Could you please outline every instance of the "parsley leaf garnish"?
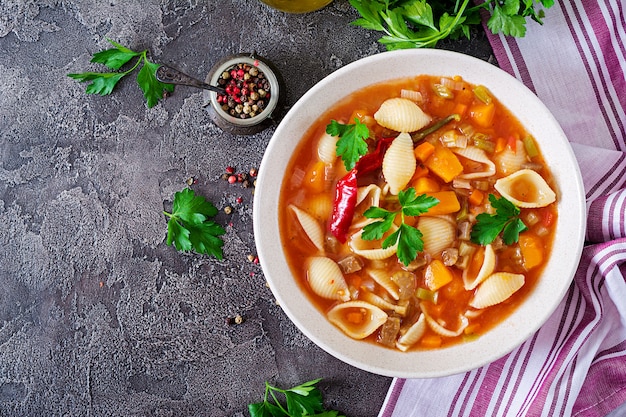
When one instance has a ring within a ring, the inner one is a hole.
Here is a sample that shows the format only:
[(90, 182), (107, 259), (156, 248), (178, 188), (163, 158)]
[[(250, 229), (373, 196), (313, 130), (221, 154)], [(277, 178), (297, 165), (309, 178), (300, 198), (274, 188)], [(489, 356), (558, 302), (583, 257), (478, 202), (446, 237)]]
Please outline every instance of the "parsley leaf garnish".
[[(479, 9), (484, 9), (489, 16), (487, 26), (492, 33), (523, 37), (526, 32), (526, 18), (530, 18), (541, 24), (544, 16), (544, 10), (536, 8), (536, 0), (487, 0), (472, 8), (469, 0), (450, 2), (419, 0), (349, 0), (351, 5), (358, 11), (361, 17), (351, 23), (366, 29), (382, 32), (383, 36), (379, 40), (388, 50), (421, 47), (435, 47), (438, 41), (448, 37), (454, 39), (461, 36), (470, 37), (470, 28), (481, 24)], [(540, 0), (541, 5), (546, 9), (553, 6), (555, 0)]]
[(355, 124), (343, 124), (333, 120), (326, 126), (326, 133), (339, 137), (336, 146), (336, 154), (341, 157), (347, 170), (351, 170), (359, 159), (359, 158), (367, 153), (368, 149), (367, 144), (365, 140), (369, 137), (369, 130), (367, 126), (360, 122), (358, 118), (354, 118)]
[(383, 249), (389, 248), (397, 243), (397, 248), (396, 253), (399, 260), (406, 266), (416, 259), (418, 253), (423, 251), (423, 235), (418, 229), (405, 223), (405, 216), (418, 216), (425, 213), (432, 207), (439, 203), (439, 200), (426, 194), (416, 195), (416, 190), (412, 187), (398, 193), (398, 198), (401, 208), (396, 211), (391, 211), (378, 207), (373, 206), (369, 208), (364, 212), (364, 217), (372, 219), (383, 219), (369, 224), (364, 227), (361, 237), (364, 240), (380, 240), (391, 228), (397, 216), (401, 215), (401, 223), (397, 230), (385, 238), (382, 244)]
[(506, 245), (511, 245), (519, 240), (519, 234), (528, 228), (520, 218), (520, 209), (504, 197), (498, 198), (494, 195), (490, 193), (489, 198), (492, 207), (496, 210), (495, 214), (482, 213), (475, 217), (477, 221), (473, 227), (470, 235), (471, 241), (483, 245), (487, 245), (491, 243), (502, 233), (503, 240)]
[(225, 233), (224, 228), (208, 218), (213, 217), (219, 212), (214, 205), (203, 197), (195, 195), (193, 190), (187, 188), (175, 194), (172, 206), (172, 213), (162, 212), (169, 218), (168, 223), (167, 245), (173, 245), (177, 250), (184, 251), (194, 250), (200, 254), (214, 255), (218, 260), (223, 258), (222, 247), (224, 242), (218, 237)]
[[(264, 401), (257, 403), (249, 404), (248, 409), (252, 417), (301, 417), (305, 416), (314, 417), (341, 417), (337, 411), (328, 411), (324, 410), (321, 391), (314, 386), (322, 379), (316, 379), (288, 389), (283, 389), (273, 386), (266, 382)], [(277, 394), (282, 394), (286, 403), (286, 407), (279, 399)]]
[[(85, 91), (89, 94), (107, 95), (111, 93), (117, 84), (122, 78), (136, 70), (143, 63), (137, 77), (137, 81), (146, 99), (149, 108), (155, 106), (163, 96), (164, 91), (172, 92), (175, 85), (163, 83), (157, 80), (155, 75), (156, 71), (160, 65), (151, 62), (147, 57), (148, 50), (144, 50), (140, 52), (134, 51), (127, 48), (112, 40), (106, 39), (115, 47), (95, 53), (90, 62), (102, 64), (116, 72), (94, 72), (72, 73), (66, 75), (81, 82), (90, 81)], [(130, 62), (133, 58), (138, 58), (133, 66), (125, 71), (118, 72), (122, 66)]]

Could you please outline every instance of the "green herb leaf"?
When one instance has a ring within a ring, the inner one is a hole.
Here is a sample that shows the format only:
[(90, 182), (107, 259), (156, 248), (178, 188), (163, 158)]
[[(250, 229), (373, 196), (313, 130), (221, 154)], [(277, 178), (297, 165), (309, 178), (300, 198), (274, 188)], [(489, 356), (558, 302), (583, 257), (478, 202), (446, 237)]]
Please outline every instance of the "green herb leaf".
[(141, 66), (140, 70), (137, 77), (137, 81), (146, 99), (149, 108), (154, 107), (163, 96), (164, 91), (174, 91), (174, 85), (162, 83), (157, 80), (155, 74), (159, 65), (151, 62), (147, 57), (147, 50), (139, 52), (131, 50), (109, 39), (109, 41), (115, 48), (105, 50), (95, 53), (92, 58), (91, 62), (102, 64), (116, 71), (136, 57), (138, 58), (132, 67), (126, 71), (101, 73), (97, 72), (72, 73), (66, 75), (81, 82), (90, 81), (85, 91), (89, 94), (107, 95), (111, 93), (119, 81), (125, 76), (131, 73)]
[(391, 229), (398, 214), (401, 214), (401, 223), (398, 229), (385, 238), (381, 245), (384, 250), (397, 244), (396, 254), (399, 260), (406, 266), (416, 259), (418, 253), (423, 251), (423, 235), (417, 228), (410, 226), (405, 223), (405, 216), (418, 216), (425, 213), (432, 207), (440, 202), (436, 198), (422, 194), (418, 196), (414, 188), (411, 187), (406, 190), (400, 191), (398, 195), (398, 201), (401, 207), (398, 211), (389, 211), (385, 209), (374, 206), (370, 207), (364, 213), (364, 217), (372, 219), (379, 218), (383, 220), (368, 224), (363, 229), (361, 236), (362, 240), (380, 240)]
[(116, 84), (127, 74), (123, 73), (106, 73), (84, 72), (86, 73), (74, 74), (68, 74), (68, 76), (81, 82), (88, 81), (93, 81), (87, 85), (86, 92), (89, 94), (107, 95), (111, 93)]
[(223, 259), (222, 247), (224, 242), (218, 237), (225, 233), (224, 228), (208, 218), (216, 215), (218, 211), (213, 204), (201, 196), (197, 196), (191, 189), (185, 189), (175, 194), (171, 213), (164, 211), (165, 215), (169, 217), (168, 226), (167, 245), (173, 245), (177, 250), (184, 251), (194, 250), (200, 254), (209, 254), (219, 259)]
[(407, 20), (412, 23), (418, 25), (424, 26), (432, 29), (437, 30), (434, 21), (432, 7), (425, 1), (414, 1), (404, 6), (404, 15)]
[(133, 58), (142, 55), (142, 52), (135, 52), (109, 39), (106, 39), (116, 48), (109, 49), (95, 53), (90, 62), (96, 63), (100, 63), (114, 70), (119, 70), (123, 65), (127, 63)]
[[(283, 389), (273, 386), (266, 382), (264, 401), (257, 403), (249, 404), (248, 409), (252, 417), (302, 417), (306, 416), (311, 417), (341, 417), (337, 411), (329, 410), (324, 409), (321, 391), (314, 386), (322, 379), (316, 379), (288, 389)], [(277, 394), (282, 394), (286, 403), (286, 407), (280, 402)]]
[(379, 41), (389, 50), (420, 47), (435, 47), (440, 40), (448, 37), (455, 39), (461, 36), (470, 37), (470, 28), (481, 24), (479, 10), (484, 9), (489, 17), (487, 26), (494, 34), (501, 33), (506, 35), (523, 37), (526, 30), (525, 24), (528, 17), (540, 23), (545, 14), (537, 3), (547, 9), (553, 6), (555, 0), (487, 0), (473, 7), (468, 0), (447, 1), (405, 0), (401, 1), (385, 0), (350, 0), (350, 4), (358, 11), (361, 17), (350, 24), (383, 33)]
[(493, 10), (493, 14), (489, 19), (487, 23), (488, 28), (494, 33), (501, 33), (507, 36), (524, 37), (526, 32), (526, 21), (523, 16), (515, 14), (508, 14), (505, 9), (496, 5)]
[(163, 92), (166, 91), (170, 92), (174, 91), (174, 85), (160, 82), (156, 78), (156, 70), (161, 66), (144, 59), (145, 63), (137, 75), (137, 81), (146, 99), (148, 107), (150, 108), (156, 105), (163, 96)]
[(506, 245), (510, 245), (519, 241), (519, 234), (528, 228), (519, 217), (521, 210), (504, 197), (497, 198), (494, 194), (489, 194), (489, 200), (492, 206), (496, 210), (495, 214), (482, 213), (476, 216), (476, 223), (473, 227), (470, 236), (471, 240), (475, 243), (483, 245), (487, 245), (491, 243), (502, 233), (503, 240)]
[(423, 251), (423, 234), (416, 228), (403, 223), (402, 223), (397, 231), (397, 247), (396, 254), (399, 260), (406, 266), (416, 259), (418, 253)]
[(439, 200), (431, 196), (424, 194), (417, 196), (414, 188), (411, 187), (404, 191), (399, 192), (398, 198), (401, 205), (403, 214), (407, 216), (418, 216), (427, 212), (431, 208), (438, 204)]
[(369, 130), (366, 125), (360, 122), (358, 118), (354, 118), (355, 124), (342, 124), (333, 119), (326, 128), (326, 133), (339, 137), (336, 146), (336, 154), (341, 157), (347, 171), (351, 170), (360, 158), (367, 153), (368, 149), (367, 144), (365, 140), (369, 137)]

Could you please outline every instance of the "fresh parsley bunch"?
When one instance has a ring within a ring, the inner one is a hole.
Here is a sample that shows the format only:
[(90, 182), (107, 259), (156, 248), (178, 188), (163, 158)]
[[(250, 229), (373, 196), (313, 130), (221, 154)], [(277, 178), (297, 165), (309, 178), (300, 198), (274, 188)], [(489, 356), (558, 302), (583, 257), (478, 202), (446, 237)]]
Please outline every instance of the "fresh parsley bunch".
[(383, 241), (382, 246), (383, 250), (397, 244), (397, 249), (396, 253), (400, 261), (406, 266), (412, 262), (417, 257), (417, 253), (422, 252), (424, 243), (422, 237), (422, 233), (416, 228), (405, 223), (405, 216), (418, 216), (425, 213), (432, 207), (438, 204), (439, 200), (426, 194), (416, 195), (416, 190), (412, 187), (398, 193), (398, 198), (401, 208), (397, 211), (390, 211), (379, 207), (373, 206), (369, 208), (364, 212), (364, 217), (372, 219), (382, 219), (369, 224), (364, 227), (361, 237), (364, 240), (378, 240), (382, 239), (383, 235), (390, 230), (398, 214), (401, 216), (401, 223), (397, 230), (392, 233)]
[[(266, 382), (265, 394), (262, 402), (250, 404), (248, 409), (252, 417), (343, 417), (336, 411), (325, 411), (320, 390), (314, 386), (322, 379), (316, 379), (288, 389), (283, 389), (273, 386)], [(286, 403), (286, 408), (278, 397), (278, 394), (282, 394)]]
[[(68, 76), (81, 82), (90, 81), (85, 91), (89, 94), (107, 95), (111, 93), (116, 85), (122, 78), (131, 73), (141, 66), (137, 77), (137, 81), (143, 93), (149, 108), (155, 106), (162, 97), (165, 91), (170, 92), (174, 91), (174, 85), (160, 82), (156, 78), (156, 71), (160, 65), (152, 62), (147, 58), (148, 50), (137, 52), (127, 48), (112, 40), (107, 39), (115, 48), (100, 51), (94, 54), (91, 60), (94, 63), (101, 63), (115, 72), (88, 72), (67, 74)], [(125, 71), (119, 71), (122, 67), (136, 57), (137, 59), (133, 66)]]
[(216, 207), (202, 196), (196, 196), (192, 189), (187, 188), (175, 194), (172, 206), (172, 214), (166, 211), (162, 212), (169, 218), (168, 225), (167, 244), (172, 246), (181, 251), (189, 251), (193, 249), (198, 253), (212, 255), (219, 259), (223, 258), (222, 246), (223, 242), (220, 236), (225, 233), (224, 228), (208, 218), (213, 217), (219, 212)]
[(487, 0), (479, 5), (470, 7), (470, 0), (449, 0), (437, 1), (417, 0), (350, 0), (350, 3), (362, 16), (351, 24), (384, 33), (379, 42), (385, 45), (388, 50), (437, 46), (437, 42), (448, 37), (454, 39), (464, 36), (470, 39), (470, 28), (481, 23), (479, 11), (484, 8), (490, 15), (486, 25), (492, 33), (521, 37), (525, 36), (527, 17), (541, 24), (545, 14), (543, 9), (536, 9), (539, 3), (545, 8), (553, 7), (554, 0)]
[(496, 210), (496, 214), (482, 213), (476, 216), (476, 223), (472, 228), (470, 237), (473, 242), (483, 245), (487, 245), (491, 243), (502, 233), (504, 244), (509, 245), (518, 242), (520, 233), (528, 229), (520, 217), (520, 209), (504, 197), (498, 198), (494, 195), (490, 193), (489, 198), (492, 207)]

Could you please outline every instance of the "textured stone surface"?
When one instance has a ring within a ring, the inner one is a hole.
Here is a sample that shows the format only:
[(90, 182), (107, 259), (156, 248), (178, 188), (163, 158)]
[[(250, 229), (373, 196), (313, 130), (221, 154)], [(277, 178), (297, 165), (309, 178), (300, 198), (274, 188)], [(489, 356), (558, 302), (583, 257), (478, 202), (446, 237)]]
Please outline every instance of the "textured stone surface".
[[(327, 355), (301, 334), (276, 305), (258, 266), (246, 258), (255, 251), (252, 227), (252, 191), (219, 179), (228, 164), (243, 172), (258, 166), (273, 129), (248, 137), (230, 136), (213, 125), (202, 107), (202, 92), (179, 86), (171, 97), (148, 110), (133, 75), (122, 81), (110, 97), (85, 95), (84, 87), (65, 74), (103, 68), (89, 62), (93, 53), (109, 47), (108, 37), (136, 50), (150, 48), (153, 58), (201, 78), (225, 55), (254, 51), (274, 62), (286, 80), (286, 106), (293, 104), (312, 85), (331, 72), (355, 60), (382, 51), (376, 35), (347, 24), (357, 17), (346, 0), (338, 0), (321, 11), (305, 15), (289, 15), (272, 10), (255, 0), (179, 1), (107, 0), (0, 0), (0, 287), (0, 416), (245, 416), (248, 403), (261, 400), (266, 379), (285, 388), (319, 376), (327, 404), (352, 417), (376, 416), (391, 379), (358, 370)], [(193, 188), (221, 209), (230, 204), (235, 210), (230, 216), (221, 212), (216, 220), (226, 226), (224, 260), (178, 252), (165, 244), (166, 220), (162, 213), (190, 176), (198, 179)], [(490, 60), (489, 45), (479, 35), (474, 42), (448, 42), (440, 45)], [(226, 319), (239, 314), (245, 319), (241, 325), (228, 325)]]

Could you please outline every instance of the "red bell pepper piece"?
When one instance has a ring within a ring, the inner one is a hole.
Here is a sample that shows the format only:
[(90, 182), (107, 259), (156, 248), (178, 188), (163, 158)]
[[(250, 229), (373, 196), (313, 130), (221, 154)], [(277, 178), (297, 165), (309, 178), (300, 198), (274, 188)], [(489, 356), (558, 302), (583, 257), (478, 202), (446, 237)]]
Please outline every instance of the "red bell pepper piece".
[(361, 157), (352, 170), (337, 182), (331, 220), (329, 227), (332, 234), (343, 244), (347, 238), (347, 233), (352, 222), (356, 206), (358, 185), (357, 180), (359, 175), (364, 175), (381, 167), (384, 154), (388, 146), (395, 138), (390, 137), (388, 138), (381, 138), (377, 143), (376, 149), (372, 152)]

